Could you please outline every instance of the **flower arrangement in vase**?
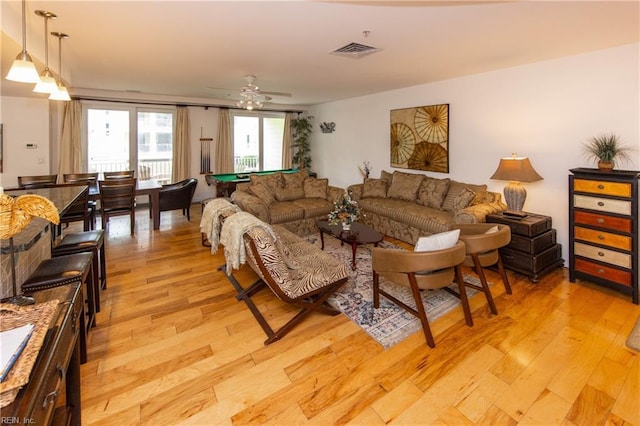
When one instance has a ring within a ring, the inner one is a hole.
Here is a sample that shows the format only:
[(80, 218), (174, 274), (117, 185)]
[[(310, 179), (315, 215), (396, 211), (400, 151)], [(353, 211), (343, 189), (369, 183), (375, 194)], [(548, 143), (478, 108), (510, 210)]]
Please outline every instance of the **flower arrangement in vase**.
[(328, 215), (328, 222), (333, 225), (341, 224), (344, 231), (345, 230), (350, 230), (351, 224), (359, 219), (361, 215), (359, 207), (356, 201), (352, 200), (350, 196), (346, 191), (344, 195), (339, 201), (334, 202), (334, 208)]

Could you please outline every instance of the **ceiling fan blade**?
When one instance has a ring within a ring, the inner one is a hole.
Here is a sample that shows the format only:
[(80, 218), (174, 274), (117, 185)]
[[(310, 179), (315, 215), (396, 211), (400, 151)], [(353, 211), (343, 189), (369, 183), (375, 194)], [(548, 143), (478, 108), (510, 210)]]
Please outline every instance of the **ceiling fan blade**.
[(291, 93), (281, 92), (276, 92), (260, 90), (260, 93), (264, 95), (278, 96), (283, 97), (292, 97), (292, 95)]

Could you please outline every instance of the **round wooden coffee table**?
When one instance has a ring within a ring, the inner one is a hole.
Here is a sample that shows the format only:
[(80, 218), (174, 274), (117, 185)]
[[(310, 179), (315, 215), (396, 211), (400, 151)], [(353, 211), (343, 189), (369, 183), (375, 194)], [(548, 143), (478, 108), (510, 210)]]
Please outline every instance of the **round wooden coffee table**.
[(377, 247), (378, 243), (382, 241), (384, 236), (374, 229), (367, 225), (356, 222), (351, 224), (351, 230), (343, 230), (341, 225), (333, 225), (329, 224), (328, 220), (319, 220), (315, 223), (320, 231), (321, 244), (321, 248), (324, 249), (324, 233), (328, 234), (341, 241), (342, 244), (346, 243), (350, 245), (352, 249), (352, 269), (356, 270), (355, 262), (357, 249), (359, 245), (366, 244), (373, 244)]

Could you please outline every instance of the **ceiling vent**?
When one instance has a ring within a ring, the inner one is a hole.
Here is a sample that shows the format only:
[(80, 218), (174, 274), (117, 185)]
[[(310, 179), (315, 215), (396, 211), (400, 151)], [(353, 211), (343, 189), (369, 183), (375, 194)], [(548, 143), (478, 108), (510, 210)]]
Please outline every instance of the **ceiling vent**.
[(365, 45), (356, 42), (352, 42), (344, 46), (329, 52), (331, 54), (350, 57), (355, 58), (360, 58), (369, 54), (377, 52), (381, 50), (381, 49)]

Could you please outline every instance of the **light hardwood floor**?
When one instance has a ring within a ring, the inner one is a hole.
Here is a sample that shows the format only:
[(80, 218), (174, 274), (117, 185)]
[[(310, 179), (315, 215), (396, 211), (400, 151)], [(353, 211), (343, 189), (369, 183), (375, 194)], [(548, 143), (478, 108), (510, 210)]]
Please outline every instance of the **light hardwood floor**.
[[(138, 212), (135, 237), (129, 235), (127, 217), (112, 218), (107, 234), (108, 289), (102, 292), (102, 309), (89, 339), (88, 362), (82, 366), (82, 424), (147, 425), (338, 424), (372, 425), (381, 424), (526, 424), (553, 425), (640, 424), (639, 355), (624, 344), (640, 313), (640, 308), (630, 302), (630, 298), (587, 283), (568, 283), (566, 269), (559, 269), (536, 284), (510, 272), (514, 295), (506, 295), (500, 283), (493, 286), (499, 314), (491, 316), (482, 297), (472, 299), (474, 327), (466, 327), (459, 308), (432, 323), (437, 347), (430, 350), (420, 331), (387, 351), (344, 316), (311, 315), (280, 342), (264, 347), (265, 335), (243, 302), (236, 301), (231, 285), (217, 267), (225, 262), (222, 253), (214, 255), (201, 245), (199, 229), (200, 207), (194, 204), (190, 223), (178, 211), (163, 212), (160, 231), (151, 231), (146, 210)], [(270, 320), (279, 323), (292, 312), (265, 290), (254, 298)], [(255, 276), (248, 272), (241, 274), (245, 283)], [(490, 281), (499, 282), (498, 276), (490, 273)]]

